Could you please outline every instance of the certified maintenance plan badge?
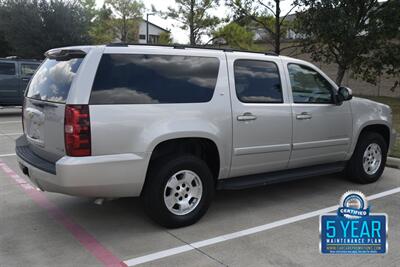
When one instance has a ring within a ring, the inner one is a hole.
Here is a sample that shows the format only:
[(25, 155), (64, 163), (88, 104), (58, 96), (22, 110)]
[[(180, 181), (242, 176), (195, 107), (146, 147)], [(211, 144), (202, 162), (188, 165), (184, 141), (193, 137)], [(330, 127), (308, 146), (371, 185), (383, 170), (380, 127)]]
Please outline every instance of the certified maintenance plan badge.
[(322, 254), (383, 254), (387, 252), (387, 229), (388, 222), (386, 214), (370, 213), (370, 208), (367, 200), (364, 194), (358, 191), (348, 191), (341, 198), (337, 214), (328, 214), (320, 216), (320, 250)]

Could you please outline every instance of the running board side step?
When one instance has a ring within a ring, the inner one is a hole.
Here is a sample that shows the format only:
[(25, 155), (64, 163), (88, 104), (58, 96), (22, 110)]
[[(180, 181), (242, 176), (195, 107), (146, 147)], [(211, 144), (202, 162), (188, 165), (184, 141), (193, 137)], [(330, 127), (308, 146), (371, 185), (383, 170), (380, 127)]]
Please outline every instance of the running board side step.
[(346, 162), (338, 162), (334, 163), (313, 166), (273, 172), (237, 177), (232, 178), (222, 179), (217, 182), (217, 190), (234, 190), (243, 189), (267, 185), (277, 183), (295, 180), (305, 178), (341, 172), (345, 169)]

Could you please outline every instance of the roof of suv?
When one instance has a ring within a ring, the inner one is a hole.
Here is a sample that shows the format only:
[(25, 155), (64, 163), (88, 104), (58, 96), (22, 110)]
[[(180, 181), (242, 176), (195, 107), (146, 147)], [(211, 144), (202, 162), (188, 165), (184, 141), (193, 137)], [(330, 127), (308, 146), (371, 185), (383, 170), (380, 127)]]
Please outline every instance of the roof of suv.
[(151, 44), (137, 44), (115, 43), (110, 43), (112, 44), (97, 46), (90, 45), (86, 46), (75, 46), (58, 48), (52, 49), (45, 53), (60, 51), (61, 50), (80, 50), (87, 53), (94, 47), (123, 48), (123, 47), (130, 48), (134, 48), (132, 47), (139, 48), (152, 49), (156, 48), (177, 49), (192, 49), (196, 50), (198, 49), (211, 51), (230, 52), (236, 52), (256, 54), (271, 56), (280, 56), (273, 52), (260, 52), (245, 50), (241, 50), (229, 48), (221, 48), (202, 46), (178, 45), (173, 45)]
[(134, 50), (135, 48), (142, 51), (148, 50), (153, 51), (157, 49), (161, 50), (189, 50), (193, 49), (193, 51), (208, 51), (212, 54), (219, 53), (240, 53), (244, 56), (252, 56), (256, 55), (270, 57), (277, 57), (282, 60), (288, 62), (296, 62), (300, 64), (311, 66), (315, 68), (320, 69), (318, 67), (304, 60), (276, 54), (275, 52), (259, 52), (255, 51), (241, 50), (229, 48), (221, 48), (202, 46), (178, 45), (147, 44), (136, 44), (116, 43), (112, 43), (107, 45), (90, 45), (74, 46), (55, 48), (50, 50), (45, 53), (46, 57), (52, 54), (57, 57), (64, 56), (69, 54), (67, 51), (77, 54), (81, 53), (86, 54), (90, 52), (94, 48), (105, 48), (113, 50), (113, 48), (120, 50), (125, 48)]
[(195, 49), (214, 50), (228, 52), (237, 52), (254, 53), (267, 55), (274, 56), (280, 56), (274, 52), (269, 51), (267, 52), (261, 52), (246, 50), (235, 49), (227, 47), (220, 48), (214, 47), (205, 46), (197, 45), (179, 45), (181, 44), (176, 45), (172, 45), (152, 44), (136, 44), (116, 43), (112, 43), (105, 46), (110, 47), (128, 47), (132, 46), (145, 47), (167, 47), (175, 49)]

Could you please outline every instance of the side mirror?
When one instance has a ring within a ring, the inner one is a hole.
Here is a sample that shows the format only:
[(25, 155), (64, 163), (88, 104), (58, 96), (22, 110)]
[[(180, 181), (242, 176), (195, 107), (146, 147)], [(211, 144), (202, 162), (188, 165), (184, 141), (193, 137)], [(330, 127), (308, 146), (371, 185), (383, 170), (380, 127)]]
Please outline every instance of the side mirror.
[(353, 95), (352, 96), (352, 91), (351, 89), (347, 87), (341, 87), (343, 86), (339, 87), (337, 95), (337, 103), (340, 104), (345, 101), (348, 101), (352, 99)]

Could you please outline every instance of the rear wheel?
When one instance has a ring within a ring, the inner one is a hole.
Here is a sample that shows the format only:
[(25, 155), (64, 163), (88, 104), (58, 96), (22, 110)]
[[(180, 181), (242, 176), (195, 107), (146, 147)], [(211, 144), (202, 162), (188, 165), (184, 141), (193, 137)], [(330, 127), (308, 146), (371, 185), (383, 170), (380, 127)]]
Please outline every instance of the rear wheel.
[(384, 139), (380, 134), (372, 132), (368, 132), (360, 136), (359, 140), (353, 155), (347, 166), (347, 174), (350, 179), (356, 182), (364, 184), (375, 182), (381, 177), (386, 163), (387, 151), (388, 150), (387, 145)]
[(214, 180), (210, 171), (206, 163), (200, 159), (192, 155), (181, 155), (174, 158), (160, 160), (151, 164), (143, 194), (142, 195), (145, 210), (154, 221), (166, 227), (172, 228), (186, 226), (194, 223), (200, 219), (208, 209), (215, 192)]

